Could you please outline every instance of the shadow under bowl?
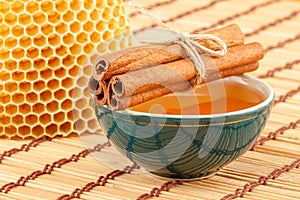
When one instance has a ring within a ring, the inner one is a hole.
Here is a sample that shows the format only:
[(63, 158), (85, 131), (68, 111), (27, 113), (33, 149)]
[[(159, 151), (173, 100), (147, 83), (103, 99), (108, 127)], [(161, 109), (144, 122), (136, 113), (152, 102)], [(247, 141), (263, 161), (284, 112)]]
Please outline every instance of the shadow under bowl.
[(250, 76), (243, 75), (226, 78), (231, 81), (236, 81), (254, 88), (262, 94), (265, 100), (259, 104), (249, 108), (237, 111), (219, 114), (203, 115), (178, 115), (156, 114), (137, 112), (128, 110), (122, 111), (113, 111), (105, 106), (98, 106), (94, 104), (95, 111), (101, 126), (107, 137), (121, 153), (144, 168), (151, 173), (165, 178), (182, 179), (193, 179), (206, 177), (215, 173), (222, 167), (244, 154), (253, 144), (263, 129), (270, 113), (274, 98), (274, 91), (268, 84), (256, 78)]

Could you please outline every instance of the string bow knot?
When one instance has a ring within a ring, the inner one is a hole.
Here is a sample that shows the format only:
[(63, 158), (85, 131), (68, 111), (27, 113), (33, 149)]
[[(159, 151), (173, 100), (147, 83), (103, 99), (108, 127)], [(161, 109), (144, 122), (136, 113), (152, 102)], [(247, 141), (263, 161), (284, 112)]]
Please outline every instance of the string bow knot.
[[(138, 11), (147, 16), (151, 18), (156, 24), (161, 26), (174, 33), (175, 33), (176, 37), (166, 40), (151, 42), (152, 43), (175, 43), (181, 45), (187, 52), (194, 64), (198, 74), (198, 77), (201, 78), (206, 77), (206, 72), (205, 65), (202, 59), (200, 53), (204, 53), (209, 55), (218, 57), (223, 56), (227, 53), (227, 46), (225, 42), (218, 37), (210, 34), (190, 34), (187, 32), (182, 32), (175, 30), (169, 26), (157, 17), (144, 8), (133, 0), (130, 0), (130, 5), (135, 7)], [(208, 40), (213, 41), (217, 45), (219, 50), (210, 49), (195, 41), (206, 41)]]

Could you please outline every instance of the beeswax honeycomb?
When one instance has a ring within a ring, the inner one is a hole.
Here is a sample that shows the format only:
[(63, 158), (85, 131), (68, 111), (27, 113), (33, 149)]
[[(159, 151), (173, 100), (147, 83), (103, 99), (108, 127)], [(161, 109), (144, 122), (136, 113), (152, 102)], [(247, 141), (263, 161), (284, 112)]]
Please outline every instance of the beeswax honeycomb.
[[(95, 131), (99, 129), (98, 123), (94, 115), (94, 111), (89, 105), (89, 92), (87, 88), (88, 79), (92, 74), (91, 63), (96, 55), (121, 49), (129, 46), (131, 42), (128, 19), (124, 9), (122, 0), (6, 0), (0, 2), (0, 136), (10, 137), (17, 136), (24, 138), (31, 136), (36, 138), (46, 135), (52, 137), (59, 135), (66, 136), (74, 132)], [(93, 56), (89, 55), (93, 50)]]

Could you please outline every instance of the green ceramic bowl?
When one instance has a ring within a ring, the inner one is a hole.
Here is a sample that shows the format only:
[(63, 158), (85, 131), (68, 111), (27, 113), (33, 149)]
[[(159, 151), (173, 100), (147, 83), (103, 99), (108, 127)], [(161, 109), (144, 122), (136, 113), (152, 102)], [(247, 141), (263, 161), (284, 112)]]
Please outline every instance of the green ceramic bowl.
[(265, 100), (261, 103), (255, 106), (242, 110), (220, 114), (204, 115), (176, 115), (154, 114), (145, 113), (126, 110), (124, 111), (112, 111), (108, 107), (94, 105), (96, 113), (102, 128), (108, 138), (121, 153), (144, 168), (151, 173), (162, 177), (178, 179), (190, 179), (206, 177), (215, 173), (222, 167), (231, 162), (246, 152), (256, 140), (265, 125), (271, 109), (274, 97), (274, 91), (268, 84), (256, 78), (249, 76), (244, 75), (227, 78), (249, 86), (255, 88), (263, 94)]

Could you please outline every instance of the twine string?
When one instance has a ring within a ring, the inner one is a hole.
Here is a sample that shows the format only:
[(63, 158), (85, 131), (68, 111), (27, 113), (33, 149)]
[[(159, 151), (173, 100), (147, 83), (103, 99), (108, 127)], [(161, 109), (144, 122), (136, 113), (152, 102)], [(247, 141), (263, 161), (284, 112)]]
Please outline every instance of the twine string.
[[(186, 32), (180, 32), (176, 30), (169, 26), (160, 19), (144, 8), (139, 4), (133, 0), (128, 3), (137, 9), (141, 13), (149, 17), (158, 25), (174, 33), (175, 33), (176, 37), (167, 40), (153, 41), (146, 43), (169, 43), (173, 44), (175, 43), (181, 45), (187, 52), (194, 64), (198, 74), (198, 78), (202, 79), (206, 76), (206, 72), (205, 65), (203, 61), (199, 52), (201, 52), (209, 55), (218, 57), (223, 56), (227, 53), (227, 46), (225, 42), (218, 37), (210, 34), (190, 34)], [(209, 49), (195, 41), (205, 41), (209, 40), (214, 42), (219, 48), (218, 50)]]

